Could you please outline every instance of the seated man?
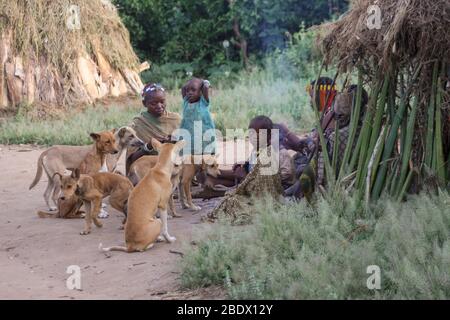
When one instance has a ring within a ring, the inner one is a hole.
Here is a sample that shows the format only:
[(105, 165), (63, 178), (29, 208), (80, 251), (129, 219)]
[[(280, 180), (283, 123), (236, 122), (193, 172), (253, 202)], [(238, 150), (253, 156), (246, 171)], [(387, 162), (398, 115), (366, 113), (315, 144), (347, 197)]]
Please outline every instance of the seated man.
[[(353, 101), (357, 91), (357, 85), (351, 85), (345, 92), (337, 94), (333, 105), (333, 109), (329, 111), (332, 116), (332, 120), (326, 120), (327, 116), (323, 120), (334, 123), (331, 128), (324, 125), (322, 120), (322, 127), (324, 130), (324, 136), (328, 154), (331, 161), (334, 153), (335, 129), (336, 124), (339, 130), (339, 143), (337, 152), (336, 167), (338, 171), (341, 165), (349, 137), (350, 129), (350, 120)], [(294, 196), (297, 198), (302, 198), (306, 190), (302, 190), (300, 180), (304, 171), (308, 168), (307, 175), (315, 175), (308, 178), (314, 181), (311, 186), (318, 185), (324, 186), (325, 182), (325, 168), (323, 154), (321, 149), (317, 132), (314, 130), (306, 139), (310, 140), (309, 147), (304, 150), (304, 153), (299, 153), (293, 158), (296, 165), (296, 176), (297, 180), (295, 184), (284, 193), (288, 196)], [(363, 88), (361, 106), (360, 123), (357, 129), (353, 146), (356, 145), (365, 111), (368, 103), (368, 97), (367, 93)], [(317, 161), (314, 161), (313, 169), (309, 168), (309, 164), (317, 157)], [(314, 191), (309, 189), (308, 193)], [(338, 175), (339, 171), (335, 173)]]
[[(289, 197), (294, 196), (298, 198), (302, 197), (302, 194), (300, 190), (300, 184), (298, 180), (305, 169), (314, 157), (319, 146), (319, 136), (317, 130), (313, 129), (310, 133), (298, 140), (297, 144), (302, 147), (296, 150), (297, 152), (293, 158), (296, 180), (294, 184), (285, 190), (285, 195)], [(318, 91), (316, 97), (316, 104), (320, 112), (322, 112), (320, 121), (322, 129), (326, 132), (334, 132), (335, 125), (334, 120), (334, 114), (332, 109), (332, 105), (337, 94), (336, 87), (333, 80), (328, 77), (320, 77), (318, 81)], [(313, 103), (315, 86), (316, 81), (312, 81), (310, 85), (306, 88), (310, 98), (311, 108), (315, 107)]]
[[(339, 93), (334, 104), (334, 120), (339, 130), (339, 143), (337, 152), (336, 171), (337, 176), (339, 173), (339, 169), (341, 166), (348, 141), (350, 133), (350, 121), (353, 103), (358, 89), (358, 85), (351, 85), (345, 92)], [(368, 99), (368, 95), (365, 89), (363, 87), (359, 121), (352, 147), (355, 147), (360, 133), (364, 116), (367, 109)], [(334, 129), (332, 130), (326, 130), (324, 133), (328, 155), (331, 161), (334, 153), (335, 131)], [(323, 186), (325, 182), (323, 151), (319, 149), (317, 165), (317, 184)]]

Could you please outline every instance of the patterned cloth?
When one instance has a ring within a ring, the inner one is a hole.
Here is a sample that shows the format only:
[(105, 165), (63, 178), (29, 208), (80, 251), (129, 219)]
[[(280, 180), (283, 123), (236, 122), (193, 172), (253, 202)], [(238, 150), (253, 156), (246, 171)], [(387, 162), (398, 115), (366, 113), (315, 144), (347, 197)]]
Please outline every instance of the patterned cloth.
[[(190, 134), (190, 141), (186, 142), (191, 145), (191, 154), (215, 154), (216, 145), (215, 126), (209, 110), (210, 103), (202, 96), (197, 103), (189, 103), (187, 97), (184, 98), (183, 103), (183, 118), (179, 129), (187, 130)], [(204, 133), (208, 131), (207, 137)], [(189, 140), (185, 137), (186, 140)]]
[[(211, 212), (206, 216), (210, 220), (214, 220), (221, 216), (226, 216), (231, 218), (232, 222), (243, 223), (248, 222), (251, 215), (251, 209), (254, 199), (261, 199), (265, 197), (272, 197), (275, 199), (280, 198), (283, 193), (283, 188), (281, 182), (281, 178), (279, 173), (268, 175), (265, 171), (267, 160), (263, 158), (263, 154), (257, 157), (257, 163), (246, 177), (243, 182), (238, 185), (235, 189), (227, 193), (225, 197), (219, 205)], [(269, 153), (265, 152), (266, 156)]]

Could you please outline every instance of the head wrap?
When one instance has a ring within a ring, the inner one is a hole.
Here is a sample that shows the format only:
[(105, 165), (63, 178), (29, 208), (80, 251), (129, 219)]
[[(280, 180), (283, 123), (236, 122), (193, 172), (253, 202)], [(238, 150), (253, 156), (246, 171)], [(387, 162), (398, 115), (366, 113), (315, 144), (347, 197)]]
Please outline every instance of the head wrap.
[(161, 84), (157, 83), (150, 83), (146, 85), (145, 84), (141, 94), (143, 102), (144, 101), (154, 93), (154, 92), (159, 91), (165, 92), (165, 90)]

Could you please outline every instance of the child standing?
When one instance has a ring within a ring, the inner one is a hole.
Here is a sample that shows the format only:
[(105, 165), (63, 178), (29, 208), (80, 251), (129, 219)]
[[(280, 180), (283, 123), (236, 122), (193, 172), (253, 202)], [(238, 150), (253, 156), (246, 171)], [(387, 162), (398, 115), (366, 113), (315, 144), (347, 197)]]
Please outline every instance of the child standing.
[(190, 141), (186, 142), (190, 145), (191, 154), (195, 155), (210, 154), (215, 154), (216, 143), (215, 128), (209, 109), (210, 105), (209, 96), (209, 81), (197, 78), (193, 78), (186, 83), (182, 88), (183, 106), (183, 114), (180, 128), (188, 131), (190, 135)]

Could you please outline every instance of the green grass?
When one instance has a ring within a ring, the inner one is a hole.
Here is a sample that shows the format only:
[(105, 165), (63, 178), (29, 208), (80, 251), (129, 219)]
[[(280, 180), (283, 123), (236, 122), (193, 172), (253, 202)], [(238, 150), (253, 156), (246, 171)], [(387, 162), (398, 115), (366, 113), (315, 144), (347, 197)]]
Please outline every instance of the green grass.
[(107, 108), (101, 107), (90, 107), (82, 112), (72, 112), (58, 119), (54, 119), (43, 121), (34, 120), (24, 115), (9, 119), (0, 124), (0, 143), (5, 144), (29, 144), (52, 145), (56, 144), (73, 145), (82, 145), (92, 143), (89, 133), (108, 129), (116, 128), (127, 124), (138, 111), (136, 107), (111, 106)]
[[(369, 217), (364, 218), (363, 209), (351, 198), (343, 200), (337, 197), (331, 201), (318, 200), (317, 211), (313, 211), (305, 202), (281, 206), (265, 202), (256, 206), (253, 224), (243, 227), (231, 226), (224, 222), (215, 225), (208, 235), (198, 235), (197, 246), (187, 251), (182, 263), (182, 284), (189, 288), (217, 285), (223, 285), (231, 299), (450, 299), (450, 210), (450, 197), (447, 192), (437, 196), (424, 195), (410, 198), (408, 202), (400, 204), (385, 200), (374, 206)], [(365, 284), (369, 276), (367, 269), (371, 264), (381, 267), (381, 290), (369, 290)], [(350, 235), (358, 228), (357, 221), (368, 226), (367, 230), (354, 233), (352, 240)]]
[[(256, 71), (249, 73), (241, 73), (231, 86), (229, 82), (213, 84), (211, 95), (211, 111), (215, 120), (216, 127), (224, 133), (226, 128), (233, 129), (239, 128), (246, 129), (251, 118), (257, 115), (268, 115), (275, 121), (284, 121), (293, 129), (303, 132), (312, 128), (313, 124), (313, 116), (305, 90), (306, 80), (296, 80), (275, 78), (270, 72), (262, 71)], [(130, 105), (91, 106), (80, 112), (72, 111), (57, 119), (35, 120), (25, 112), (21, 112), (14, 118), (10, 118), (0, 123), (0, 144), (39, 144), (44, 145), (61, 144), (78, 145), (91, 143), (88, 133), (127, 125), (142, 109), (139, 98)], [(172, 111), (180, 112), (182, 100), (180, 90), (167, 91), (167, 108)]]

